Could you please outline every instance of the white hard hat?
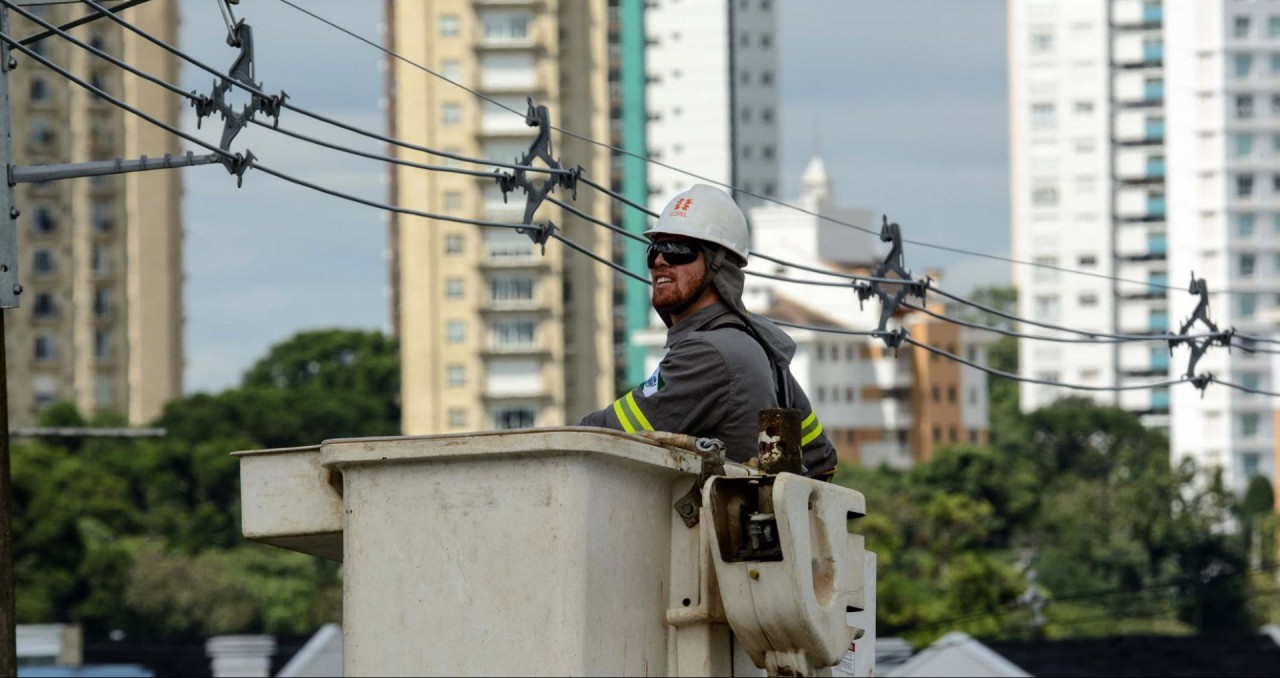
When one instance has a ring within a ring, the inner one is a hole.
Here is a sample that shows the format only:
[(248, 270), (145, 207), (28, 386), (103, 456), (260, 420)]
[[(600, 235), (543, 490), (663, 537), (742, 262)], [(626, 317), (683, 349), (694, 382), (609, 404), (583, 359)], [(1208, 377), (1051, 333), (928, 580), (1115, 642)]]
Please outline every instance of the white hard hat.
[(722, 190), (706, 184), (696, 184), (689, 189), (677, 195), (666, 205), (653, 228), (643, 233), (650, 241), (655, 240), (657, 236), (665, 234), (684, 236), (720, 245), (739, 258), (739, 265), (745, 267), (749, 250), (747, 221), (742, 211), (730, 196)]

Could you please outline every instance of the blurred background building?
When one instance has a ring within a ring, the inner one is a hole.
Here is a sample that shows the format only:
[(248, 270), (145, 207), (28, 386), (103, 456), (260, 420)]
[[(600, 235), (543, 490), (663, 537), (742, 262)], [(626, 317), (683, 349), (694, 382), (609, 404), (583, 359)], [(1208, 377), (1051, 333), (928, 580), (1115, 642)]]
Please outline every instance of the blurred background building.
[[(553, 243), (543, 254), (530, 238), (513, 230), (472, 226), (398, 215), (391, 222), (393, 326), (401, 342), (403, 433), (419, 434), (566, 424), (613, 398), (612, 272), (595, 261)], [(552, 123), (596, 139), (610, 139), (610, 113), (608, 7), (606, 2), (494, 2), (486, 0), (445, 0), (434, 3), (386, 3), (387, 40), (391, 49), (522, 114), (528, 97), (551, 109)], [(467, 155), (511, 163), (526, 151), (534, 132), (520, 115), (399, 60), (388, 60), (390, 112), (388, 133), (406, 141)], [(391, 202), (410, 209), (508, 223), (520, 223), (525, 199), (518, 190), (506, 201), (492, 179), (395, 167), (391, 174)], [(538, 219), (551, 219), (565, 237), (607, 259), (611, 256), (610, 232), (547, 205), (540, 210)], [(610, 176), (609, 149), (553, 133), (553, 153), (594, 178)], [(576, 208), (605, 221), (611, 217), (610, 198), (590, 190), (579, 190)], [(429, 163), (441, 159), (397, 150), (400, 156)]]
[[(1088, 2), (1009, 0), (1009, 23), (1012, 240), (1014, 258), (1121, 278), (1125, 281), (1060, 273), (1049, 268), (1014, 267), (1020, 315), (1094, 331), (1132, 334), (1178, 332), (1198, 300), (1187, 291), (1190, 273), (1212, 281), (1210, 316), (1219, 326), (1257, 334), (1271, 333), (1263, 314), (1278, 304), (1273, 282), (1280, 271), (1280, 147), (1280, 10), (1273, 3), (1220, 0), (1168, 4), (1155, 0), (1100, 0)], [(1258, 472), (1274, 478), (1273, 428), (1265, 398), (1218, 386), (1202, 395), (1191, 387), (1096, 393), (1096, 398), (1142, 415), (1144, 423), (1170, 432), (1174, 460), (1187, 457), (1225, 470), (1228, 484), (1239, 491)], [(1172, 355), (1164, 344), (1071, 345), (1021, 340), (1020, 370), (1029, 377), (1093, 385), (1133, 385), (1180, 377), (1187, 370), (1185, 348)], [(1214, 350), (1196, 368), (1248, 388), (1274, 389), (1275, 382), (1263, 355)], [(1022, 384), (1022, 409), (1038, 408), (1069, 392), (1049, 386)]]
[[(20, 211), (18, 238), (24, 288), (20, 307), (6, 317), (7, 373), (11, 426), (32, 426), (41, 411), (55, 401), (73, 401), (86, 414), (107, 410), (123, 413), (134, 424), (152, 421), (167, 401), (182, 394), (183, 348), (181, 172), (144, 172), (15, 186), (15, 199)], [(9, 75), (15, 163), (23, 165), (179, 153), (180, 139), (76, 87), (37, 62), (18, 56), (19, 67)], [(31, 45), (78, 76), (171, 125), (178, 126), (183, 102), (163, 90), (130, 76), (56, 36)], [(179, 80), (177, 59), (109, 21), (99, 21), (72, 31), (77, 37), (172, 82)], [(129, 9), (130, 19), (160, 39), (173, 43), (179, 23), (176, 3), (150, 3)], [(80, 5), (45, 5), (30, 6), (28, 10), (56, 24), (78, 17), (85, 11)], [(24, 37), (44, 29), (10, 11), (13, 32)]]

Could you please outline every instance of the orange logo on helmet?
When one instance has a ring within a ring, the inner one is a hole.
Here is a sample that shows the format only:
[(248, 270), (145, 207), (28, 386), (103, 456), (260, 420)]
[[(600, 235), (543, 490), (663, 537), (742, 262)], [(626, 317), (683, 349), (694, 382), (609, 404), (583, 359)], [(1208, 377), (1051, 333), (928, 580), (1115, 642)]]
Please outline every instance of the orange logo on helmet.
[(677, 199), (671, 211), (671, 215), (676, 216), (687, 216), (687, 213), (692, 203), (692, 199), (688, 198), (684, 198), (680, 199)]

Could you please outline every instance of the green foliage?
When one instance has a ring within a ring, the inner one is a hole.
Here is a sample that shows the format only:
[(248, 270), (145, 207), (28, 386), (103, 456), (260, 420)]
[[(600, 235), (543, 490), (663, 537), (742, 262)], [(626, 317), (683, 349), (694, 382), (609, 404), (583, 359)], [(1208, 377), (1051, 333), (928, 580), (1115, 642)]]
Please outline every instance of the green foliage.
[[(1202, 473), (1189, 462), (1171, 466), (1167, 437), (1143, 426), (1134, 414), (1081, 399), (1066, 399), (1026, 415), (1017, 412), (1016, 389), (1006, 403), (996, 402), (998, 385), (992, 384), (992, 446), (956, 446), (937, 451), (932, 461), (907, 472), (841, 467), (835, 481), (865, 493), (869, 515), (853, 525), (878, 555), (878, 634), (902, 636), (921, 646), (954, 629), (988, 637), (1070, 637), (1119, 633), (1217, 633), (1249, 631), (1264, 622), (1280, 620), (1280, 606), (1274, 582), (1275, 521), (1270, 486), (1256, 480), (1241, 503), (1222, 486), (1220, 473)], [(1051, 601), (1043, 611), (1045, 625), (1033, 626), (1031, 609), (1019, 598), (1031, 588), (1033, 584)], [(1000, 360), (1016, 360), (1016, 353), (993, 353)]]
[[(231, 451), (314, 444), (331, 437), (396, 434), (399, 429), (399, 370), (396, 342), (375, 332), (335, 330), (302, 333), (276, 346), (245, 375), (243, 386), (215, 394), (198, 394), (170, 403), (156, 424), (169, 430), (165, 439), (53, 439), (16, 444), (12, 455), (18, 620), (24, 623), (77, 622), (91, 631), (121, 629), (151, 636), (181, 636), (236, 632), (305, 633), (340, 616), (341, 586), (337, 564), (244, 541), (240, 533), (238, 464)], [(117, 413), (98, 413), (90, 423), (68, 402), (48, 407), (39, 423), (44, 426), (126, 426), (126, 420)]]

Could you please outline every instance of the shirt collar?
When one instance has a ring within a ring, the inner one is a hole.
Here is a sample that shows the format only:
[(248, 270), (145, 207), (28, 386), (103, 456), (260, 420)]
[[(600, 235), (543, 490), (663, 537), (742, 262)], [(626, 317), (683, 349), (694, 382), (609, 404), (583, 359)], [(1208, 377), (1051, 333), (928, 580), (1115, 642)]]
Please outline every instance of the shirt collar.
[(729, 306), (720, 300), (672, 325), (668, 330), (667, 341), (664, 347), (669, 348), (692, 332), (706, 327), (724, 315), (733, 313)]

